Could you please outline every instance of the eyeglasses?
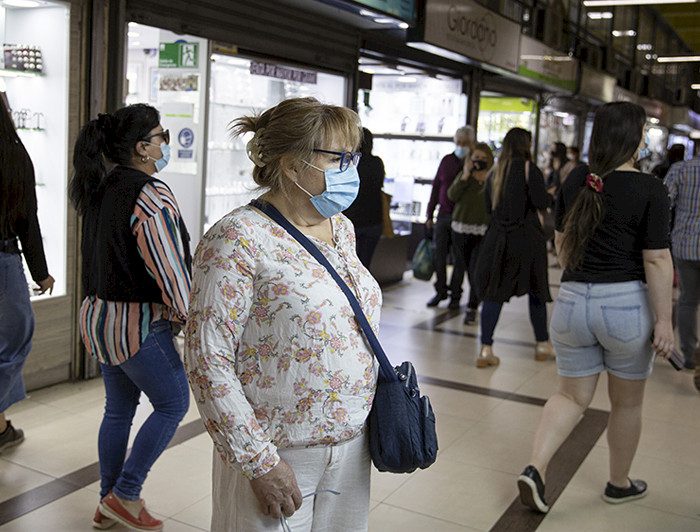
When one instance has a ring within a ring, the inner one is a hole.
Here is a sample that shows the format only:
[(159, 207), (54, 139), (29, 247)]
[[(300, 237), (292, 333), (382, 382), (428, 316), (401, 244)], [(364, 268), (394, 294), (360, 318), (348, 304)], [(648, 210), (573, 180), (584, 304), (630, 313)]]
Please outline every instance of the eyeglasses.
[(167, 144), (171, 143), (170, 142), (170, 136), (169, 129), (167, 129), (160, 132), (143, 137), (141, 140), (147, 142), (154, 137), (161, 136), (163, 137), (163, 141)]
[[(322, 493), (330, 493), (334, 495), (340, 495), (340, 492), (334, 490), (328, 489), (319, 490), (302, 496), (302, 498), (306, 498)], [(280, 524), (282, 528), (283, 532), (293, 532), (289, 524), (286, 519), (286, 517), (283, 512), (280, 518)]]
[(314, 149), (311, 151), (332, 154), (340, 156), (339, 167), (340, 171), (344, 171), (348, 168), (351, 162), (355, 166), (357, 166), (361, 158), (362, 154), (359, 152), (343, 152), (331, 151), (319, 149)]

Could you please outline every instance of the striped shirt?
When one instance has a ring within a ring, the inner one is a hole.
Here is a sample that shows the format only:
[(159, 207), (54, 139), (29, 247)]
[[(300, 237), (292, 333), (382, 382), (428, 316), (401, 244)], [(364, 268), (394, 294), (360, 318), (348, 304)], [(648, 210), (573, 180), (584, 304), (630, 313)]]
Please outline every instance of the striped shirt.
[(700, 156), (691, 160), (679, 162), (672, 165), (664, 181), (668, 189), (672, 208), (675, 208), (675, 217), (673, 229), (671, 234), (673, 255), (678, 258), (686, 260), (700, 261)]
[(80, 313), (81, 335), (87, 351), (102, 363), (110, 365), (118, 365), (137, 353), (149, 332), (149, 324), (162, 319), (185, 324), (190, 288), (190, 278), (186, 268), (179, 227), (180, 211), (172, 193), (164, 184), (153, 182), (144, 186), (137, 199), (131, 222), (131, 230), (137, 241), (137, 247), (148, 271), (154, 278), (161, 290), (164, 303), (142, 302), (120, 302), (103, 300), (94, 296), (89, 296), (83, 301)]

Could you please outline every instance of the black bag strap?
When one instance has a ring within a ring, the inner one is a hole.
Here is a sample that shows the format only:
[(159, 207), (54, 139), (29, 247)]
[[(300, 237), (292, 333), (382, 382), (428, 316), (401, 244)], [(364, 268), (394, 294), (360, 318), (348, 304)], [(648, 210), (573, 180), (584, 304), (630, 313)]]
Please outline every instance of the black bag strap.
[(250, 205), (260, 210), (281, 226), (294, 238), (322, 265), (326, 268), (346, 296), (380, 366), (380, 372), (385, 380), (393, 381), (398, 379), (394, 370), (369, 323), (356, 297), (342, 278), (318, 248), (300, 231), (294, 226), (270, 203), (253, 200)]

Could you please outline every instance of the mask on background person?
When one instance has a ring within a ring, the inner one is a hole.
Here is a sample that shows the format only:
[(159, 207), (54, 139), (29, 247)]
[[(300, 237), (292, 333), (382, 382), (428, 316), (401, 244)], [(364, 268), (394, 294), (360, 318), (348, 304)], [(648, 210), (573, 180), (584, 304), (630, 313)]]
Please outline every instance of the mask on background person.
[(319, 213), (325, 218), (329, 218), (345, 210), (353, 203), (357, 196), (359, 191), (360, 181), (359, 175), (355, 166), (351, 165), (345, 170), (341, 172), (338, 168), (332, 169), (322, 169), (304, 161), (308, 165), (324, 173), (326, 189), (322, 194), (314, 196), (300, 185), (296, 183), (297, 187), (310, 196), (311, 202)]
[[(156, 172), (161, 172), (165, 168), (169, 162), (170, 158), (170, 145), (164, 142), (159, 145), (162, 153), (162, 157), (158, 159), (155, 159), (149, 156), (149, 158), (155, 161)], [(151, 143), (147, 144), (155, 145)]]
[(455, 156), (456, 156), (461, 159), (465, 158), (467, 154), (468, 148), (464, 146), (456, 146), (454, 152)]
[(476, 161), (472, 161), (472, 169), (475, 171), (479, 171), (484, 170), (487, 168), (488, 164), (486, 161), (480, 160), (474, 160)]

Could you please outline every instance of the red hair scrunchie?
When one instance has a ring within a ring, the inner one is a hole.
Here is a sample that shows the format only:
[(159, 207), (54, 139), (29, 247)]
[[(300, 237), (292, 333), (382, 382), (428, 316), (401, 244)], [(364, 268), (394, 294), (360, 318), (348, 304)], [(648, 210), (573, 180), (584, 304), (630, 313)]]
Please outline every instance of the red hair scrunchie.
[(603, 182), (602, 178), (598, 175), (594, 173), (589, 173), (586, 177), (586, 182), (587, 186), (594, 190), (594, 191), (598, 193), (602, 193), (603, 187)]

